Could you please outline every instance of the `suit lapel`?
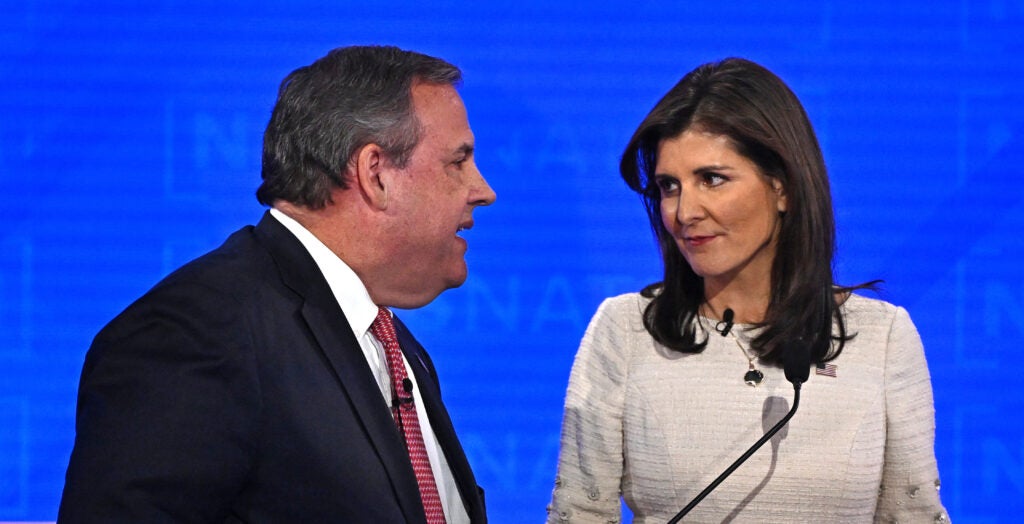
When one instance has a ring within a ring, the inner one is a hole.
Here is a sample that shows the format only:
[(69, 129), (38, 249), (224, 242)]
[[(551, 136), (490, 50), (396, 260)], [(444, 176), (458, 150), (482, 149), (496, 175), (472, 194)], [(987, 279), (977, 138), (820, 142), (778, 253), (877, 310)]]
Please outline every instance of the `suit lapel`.
[(301, 314), (348, 398), (392, 483), (396, 495), (408, 522), (425, 522), (425, 517), (416, 482), (407, 451), (384, 399), (356, 339), (319, 268), (299, 241), (282, 225), (267, 212), (256, 228), (256, 232), (276, 262), (283, 282), (303, 298)]
[(473, 523), (486, 522), (485, 509), (478, 491), (478, 485), (456, 434), (449, 415), (443, 403), (434, 368), (425, 351), (407, 328), (396, 316), (395, 320), (396, 332), (405, 357), (413, 371), (434, 433), (444, 452), (451, 472), (454, 477), (467, 512)]

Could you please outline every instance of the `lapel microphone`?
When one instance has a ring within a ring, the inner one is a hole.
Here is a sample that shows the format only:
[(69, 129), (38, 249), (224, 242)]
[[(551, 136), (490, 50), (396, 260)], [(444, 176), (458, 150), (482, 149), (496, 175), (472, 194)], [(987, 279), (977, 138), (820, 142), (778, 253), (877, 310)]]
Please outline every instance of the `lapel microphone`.
[(402, 380), (401, 390), (404, 394), (399, 393), (396, 388), (392, 408), (397, 409), (401, 406), (403, 406), (414, 403), (414, 397), (412, 396), (413, 388), (413, 382), (408, 377)]
[(715, 330), (719, 332), (723, 337), (728, 335), (733, 326), (734, 316), (734, 311), (730, 308), (726, 308), (723, 312), (723, 318), (715, 326)]

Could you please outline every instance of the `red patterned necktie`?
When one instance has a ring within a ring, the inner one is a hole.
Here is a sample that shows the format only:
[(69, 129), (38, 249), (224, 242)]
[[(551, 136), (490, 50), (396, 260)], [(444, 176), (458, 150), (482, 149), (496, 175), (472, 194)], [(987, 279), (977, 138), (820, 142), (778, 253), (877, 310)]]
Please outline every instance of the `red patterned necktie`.
[(378, 314), (371, 326), (372, 333), (380, 341), (384, 348), (392, 386), (392, 412), (396, 425), (403, 434), (418, 485), (428, 524), (446, 524), (444, 512), (422, 436), (412, 392), (412, 382), (408, 378), (390, 312), (384, 308), (379, 308)]

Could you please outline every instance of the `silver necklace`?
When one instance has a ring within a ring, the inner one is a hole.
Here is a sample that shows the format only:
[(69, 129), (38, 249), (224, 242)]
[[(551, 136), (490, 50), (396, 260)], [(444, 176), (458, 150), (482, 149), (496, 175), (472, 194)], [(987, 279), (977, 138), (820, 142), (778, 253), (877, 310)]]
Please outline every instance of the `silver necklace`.
[(745, 357), (748, 361), (749, 367), (744, 376), (744, 381), (748, 386), (757, 387), (764, 379), (764, 374), (755, 366), (754, 361), (757, 357), (751, 355), (743, 346), (736, 335), (730, 331), (729, 334), (733, 339)]
[(733, 325), (734, 313), (731, 308), (726, 308), (723, 312), (722, 320), (716, 324), (715, 330), (723, 336), (731, 336), (748, 362), (749, 367), (744, 376), (744, 381), (748, 386), (757, 387), (764, 379), (764, 374), (755, 366), (754, 361), (757, 357), (751, 355), (743, 346), (738, 338), (732, 330)]

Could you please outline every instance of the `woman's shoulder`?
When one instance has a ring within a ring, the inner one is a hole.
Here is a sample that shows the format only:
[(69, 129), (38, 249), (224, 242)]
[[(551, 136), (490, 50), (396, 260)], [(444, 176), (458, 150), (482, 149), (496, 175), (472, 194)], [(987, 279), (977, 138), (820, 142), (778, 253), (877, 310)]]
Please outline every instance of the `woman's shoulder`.
[(841, 306), (841, 310), (849, 330), (853, 332), (866, 329), (876, 328), (884, 330), (898, 329), (902, 330), (913, 329), (913, 324), (907, 311), (902, 307), (880, 299), (867, 297), (851, 293)]
[(599, 306), (594, 316), (595, 319), (606, 317), (611, 317), (619, 319), (638, 319), (642, 318), (645, 310), (652, 299), (643, 295), (639, 292), (631, 292), (605, 298)]
[(598, 309), (621, 310), (631, 310), (637, 307), (644, 308), (650, 302), (651, 298), (643, 296), (640, 292), (631, 292), (605, 298)]
[(605, 298), (599, 305), (591, 320), (591, 328), (598, 328), (602, 326), (615, 326), (621, 328), (642, 327), (644, 312), (651, 299), (638, 292), (632, 292)]
[(891, 303), (881, 299), (867, 297), (853, 293), (849, 293), (841, 305), (841, 309), (844, 315), (848, 318), (854, 318), (866, 320), (875, 319), (891, 319), (901, 308)]

